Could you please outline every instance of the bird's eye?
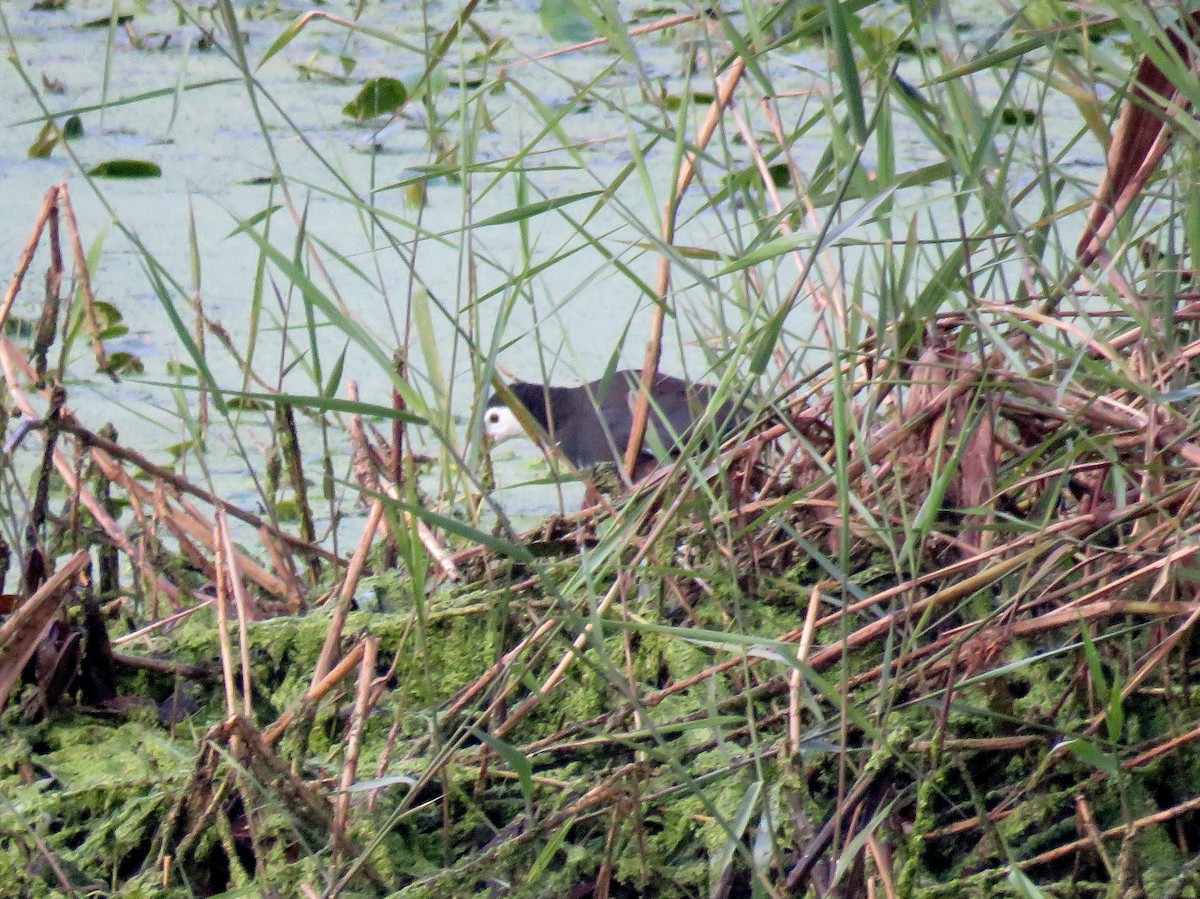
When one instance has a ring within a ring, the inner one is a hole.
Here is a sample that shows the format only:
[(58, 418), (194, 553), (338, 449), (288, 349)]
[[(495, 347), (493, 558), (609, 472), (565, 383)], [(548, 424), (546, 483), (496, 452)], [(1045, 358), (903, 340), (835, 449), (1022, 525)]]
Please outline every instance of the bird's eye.
[(491, 410), (486, 415), (486, 421), (490, 424), (498, 424), (500, 419), (499, 411)]

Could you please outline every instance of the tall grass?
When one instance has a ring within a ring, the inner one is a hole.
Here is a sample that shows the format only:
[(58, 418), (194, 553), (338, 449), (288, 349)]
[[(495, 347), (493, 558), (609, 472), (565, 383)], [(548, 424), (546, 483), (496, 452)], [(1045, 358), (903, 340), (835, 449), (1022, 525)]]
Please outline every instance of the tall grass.
[[(56, 889), (303, 890), (310, 894), (891, 896), (1185, 894), (1195, 831), (1191, 670), (1194, 414), (1190, 240), (1199, 230), (1191, 111), (1172, 107), (1175, 148), (1092, 260), (1076, 254), (1132, 59), (1149, 58), (1193, 107), (1200, 85), (1162, 30), (1175, 13), (1112, 4), (1090, 18), (1056, 3), (962, 22), (952, 4), (788, 3), (703, 12), (548, 4), (539, 17), (481, 4), (295, 12), (220, 0), (212, 11), (177, 3), (178, 29), (210, 36), (220, 76), (178, 88), (179, 109), (234, 79), (270, 184), (252, 212), (214, 196), (229, 212), (220, 243), (191, 219), (187, 271), (174, 271), (70, 140), (59, 145), (133, 252), (168, 327), (177, 365), (149, 367), (138, 383), (172, 399), (179, 472), (223, 498), (234, 466), (269, 528), (205, 536), (175, 497), (135, 493), (121, 524), (239, 598), (242, 630), (195, 615), (181, 637), (159, 639), (181, 657), (221, 657), (223, 685), (177, 745), (146, 727), (157, 774), (107, 780), (78, 762), (78, 781), (130, 810), (86, 839), (68, 796), (13, 774), (0, 818), (37, 866), (2, 860), (13, 881)], [(482, 444), (479, 403), (509, 376), (566, 384), (653, 364), (717, 387), (711, 405), (745, 404), (754, 419), (726, 452), (698, 435), (663, 473), (576, 514), (577, 473)], [(8, 542), (56, 558), (69, 546), (15, 456), (3, 464)], [(372, 77), (401, 72), (406, 102), (353, 127), (332, 107), (314, 131), (301, 72), (316, 95), (346, 80), (345, 103)], [(97, 111), (148, 108), (159, 88), (141, 83), (114, 97), (121, 31), (108, 27)], [(206, 287), (228, 252), (250, 262), (242, 302), (215, 309)], [(17, 71), (47, 122), (60, 122), (14, 40), (14, 15), (0, 8)], [(49, 373), (73, 391), (86, 368), (78, 340)], [(68, 784), (66, 758), (27, 744), (16, 754)], [(255, 578), (257, 617), (312, 609), (307, 617), (248, 623), (242, 579)], [(127, 606), (131, 630), (168, 614), (146, 599)], [(212, 604), (186, 575), (158, 575), (183, 586), (180, 608)], [(541, 526), (508, 512), (534, 489)], [(148, 560), (133, 575), (149, 597), (155, 575)], [(321, 550), (304, 557), (270, 528)], [(35, 803), (66, 837), (39, 830)], [(350, 131), (382, 149), (348, 151)]]

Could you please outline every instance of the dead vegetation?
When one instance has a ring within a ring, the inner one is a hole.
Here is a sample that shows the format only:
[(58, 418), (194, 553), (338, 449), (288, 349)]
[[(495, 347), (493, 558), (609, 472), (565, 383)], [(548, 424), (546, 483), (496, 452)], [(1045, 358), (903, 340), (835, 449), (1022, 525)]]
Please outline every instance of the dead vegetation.
[[(1185, 896), (1196, 890), (1200, 815), (1200, 701), (1195, 688), (1200, 467), (1195, 380), (1200, 299), (1179, 274), (1152, 267), (1129, 280), (1105, 253), (1119, 218), (1145, 187), (1170, 142), (1162, 119), (1188, 110), (1151, 62), (1143, 65), (1071, 276), (1058, 293), (992, 303), (876, 335), (770, 405), (749, 437), (725, 452), (715, 477), (687, 457), (626, 495), (515, 539), (490, 535), (419, 507), (407, 481), (402, 401), (387, 441), (349, 420), (365, 513), (359, 542), (345, 558), (319, 544), (308, 504), (292, 405), (278, 401), (279, 479), (300, 509), (296, 532), (228, 501), (77, 420), (53, 349), (68, 259), (98, 367), (112, 372), (66, 187), (52, 188), (0, 313), (7, 318), (41, 239), (49, 242), (45, 311), (30, 352), (6, 335), (0, 347), (12, 425), (6, 450), (41, 441), (24, 545), (4, 550), (22, 569), (0, 633), (0, 704), (5, 710), (0, 876), (31, 894), (212, 894), (243, 887), (266, 895), (781, 896)], [(1103, 334), (1084, 328), (1062, 304), (1066, 296), (1116, 298)], [(253, 554), (231, 539), (230, 517), (259, 538)], [(369, 594), (385, 597), (376, 615), (355, 610)]]

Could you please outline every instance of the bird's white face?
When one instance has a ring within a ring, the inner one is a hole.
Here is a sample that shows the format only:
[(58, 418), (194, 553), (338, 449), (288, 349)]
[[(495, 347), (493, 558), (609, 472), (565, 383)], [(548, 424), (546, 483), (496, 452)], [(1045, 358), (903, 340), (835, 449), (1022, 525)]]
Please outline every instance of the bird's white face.
[(484, 434), (496, 442), (502, 441), (513, 437), (522, 436), (526, 433), (514, 413), (506, 406), (494, 406), (486, 409), (484, 414), (483, 423)]

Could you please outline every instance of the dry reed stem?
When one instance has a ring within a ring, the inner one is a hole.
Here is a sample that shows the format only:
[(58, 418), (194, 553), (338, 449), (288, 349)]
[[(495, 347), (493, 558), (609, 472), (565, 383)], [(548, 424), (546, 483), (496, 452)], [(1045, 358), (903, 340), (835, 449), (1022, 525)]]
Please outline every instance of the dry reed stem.
[[(635, 401), (629, 439), (624, 458), (624, 467), (628, 476), (632, 479), (642, 449), (648, 421), (651, 391), (658, 374), (671, 274), (671, 263), (669, 255), (664, 253), (659, 260), (655, 289), (656, 303), (652, 314), (649, 334), (641, 374), (641, 387)], [(695, 144), (699, 151), (706, 148), (745, 71), (745, 61), (738, 57), (718, 81), (716, 95), (710, 105), (708, 113), (697, 134)], [(695, 174), (699, 153), (690, 152), (685, 155), (675, 187), (664, 208), (662, 224), (662, 243), (669, 247), (674, 241), (677, 209)]]
[(0, 333), (2, 333), (6, 324), (25, 277), (31, 264), (45, 226), (56, 206), (60, 190), (65, 189), (65, 185), (57, 185), (48, 189), (36, 219), (31, 235), (18, 260), (17, 267), (0, 308)]
[[(1191, 103), (1151, 58), (1147, 56), (1140, 61), (1130, 91), (1130, 96), (1125, 99), (1108, 153), (1105, 175), (1097, 190), (1089, 217), (1076, 251), (1081, 266), (1089, 265), (1098, 258), (1120, 219), (1141, 193), (1166, 153), (1173, 137), (1173, 128), (1168, 126), (1173, 118), (1188, 114)], [(1197, 70), (1197, 59), (1193, 56), (1194, 42), (1200, 21), (1200, 13), (1194, 12), (1168, 29), (1168, 38), (1174, 53), (1194, 75)], [(1187, 39), (1177, 31), (1188, 31)]]
[[(177, 608), (181, 605), (178, 588), (153, 568), (140, 550), (128, 541), (123, 531), (88, 487), (80, 482), (71, 462), (61, 450), (56, 448), (53, 454), (53, 463), (56, 470), (115, 546), (126, 554), (149, 583), (156, 584), (168, 597)], [(37, 379), (24, 354), (6, 337), (0, 336), (0, 365), (3, 369), (9, 394), (21, 412), (31, 418), (38, 418), (31, 403), (25, 393), (18, 386), (17, 372), (20, 367), (33, 382)]]
[(229, 582), (232, 587), (238, 613), (238, 623), (241, 676), (243, 699), (243, 716), (248, 720), (253, 721), (251, 673), (249, 653), (248, 621), (251, 615), (251, 605), (238, 566), (238, 555), (235, 551), (224, 514), (218, 509), (216, 513), (216, 525), (226, 565)]
[[(244, 575), (257, 584), (266, 592), (287, 602), (288, 587), (285, 581), (234, 547), (234, 554)], [(209, 544), (212, 532), (204, 515), (184, 497), (177, 495), (174, 499), (178, 507), (171, 516), (171, 521), (178, 524), (194, 539)], [(137, 492), (140, 486), (125, 474), (126, 481), (130, 486), (130, 492)]]
[(146, 637), (155, 631), (169, 627), (211, 605), (215, 602), (215, 598), (211, 597), (194, 606), (186, 608), (158, 620), (154, 621), (135, 631), (112, 640), (113, 645), (119, 645)]
[[(802, 749), (802, 717), (801, 689), (803, 682), (802, 670), (796, 668), (789, 674), (789, 685), (788, 730), (792, 751), (798, 755)], [(822, 593), (819, 583), (812, 588), (797, 649), (797, 659), (802, 662), (807, 662), (811, 648), (814, 631), (821, 603)]]
[(113, 662), (128, 668), (155, 672), (181, 678), (190, 678), (206, 680), (212, 677), (213, 673), (209, 668), (199, 665), (176, 661), (164, 658), (131, 655), (122, 653), (112, 652)]
[(304, 709), (313, 705), (327, 694), (360, 663), (365, 649), (361, 640), (320, 680), (315, 680), (303, 697), (294, 707), (284, 711), (277, 720), (263, 732), (263, 741), (269, 745), (275, 743)]
[(233, 656), (228, 624), (228, 605), (229, 591), (227, 586), (232, 580), (228, 567), (228, 562), (218, 529), (218, 525), (214, 524), (213, 544), (214, 548), (217, 593), (216, 602), (220, 657), (227, 719), (237, 718), (236, 687), (233, 670)]
[(79, 292), (83, 298), (84, 308), (83, 317), (98, 367), (102, 371), (109, 371), (109, 365), (106, 351), (101, 340), (95, 296), (92, 288), (86, 254), (83, 248), (76, 219), (71, 202), (68, 186), (64, 182), (60, 187), (58, 195), (61, 205), (61, 211), (71, 245), (75, 261), (74, 273), (79, 283)]
[[(765, 97), (761, 102), (761, 107), (780, 151), (788, 166), (789, 176), (796, 189), (797, 200), (804, 206), (806, 218), (814, 231), (819, 231), (822, 223), (812, 202), (807, 181), (794, 157), (789, 140), (785, 134), (780, 116), (773, 97)], [(819, 256), (829, 294), (826, 298), (822, 293), (821, 288), (808, 277), (811, 266), (805, 263), (800, 269), (800, 281), (787, 293), (789, 303), (806, 288), (817, 298), (816, 311), (820, 313), (831, 304), (835, 318), (846, 331), (846, 301), (841, 289), (841, 277), (831, 253), (827, 250)], [(823, 316), (818, 315), (817, 324), (825, 338), (827, 347), (834, 345)], [(759, 175), (767, 189), (774, 190), (774, 180), (767, 170)], [(781, 206), (777, 211), (783, 211)]]
[(12, 689), (52, 623), (56, 613), (67, 597), (67, 589), (91, 561), (88, 550), (79, 550), (56, 572), (45, 581), (0, 627), (0, 710), (6, 705)]
[(346, 748), (345, 755), (339, 778), (339, 793), (336, 797), (332, 830), (332, 842), (336, 859), (346, 846), (346, 832), (351, 798), (350, 789), (356, 779), (363, 732), (370, 709), (371, 686), (374, 680), (379, 638), (368, 636), (362, 640), (363, 651), (359, 668), (356, 695), (345, 742)]
[[(1168, 809), (1105, 830), (1100, 835), (1104, 840), (1120, 837), (1125, 837), (1130, 830), (1136, 833), (1153, 826), (1158, 825), (1184, 814), (1200, 809), (1200, 798), (1193, 798)], [(1018, 868), (1025, 870), (1066, 857), (1087, 847), (1092, 842), (1089, 835), (1017, 863)]]
[[(541, 62), (557, 57), (607, 44), (609, 40), (603, 36), (594, 39), (578, 43), (512, 62), (502, 67), (501, 72), (506, 74), (507, 70), (533, 63)], [(700, 20), (702, 15), (693, 13), (671, 16), (643, 25), (628, 29), (626, 33), (630, 37), (635, 37)]]
[(507, 652), (482, 675), (461, 691), (450, 707), (440, 717), (441, 726), (445, 727), (462, 713), (471, 702), (502, 674), (531, 646), (537, 643), (559, 624), (553, 619), (546, 619), (531, 633), (518, 642), (516, 646)]
[(362, 535), (350, 562), (339, 591), (336, 605), (328, 627), (325, 640), (313, 674), (312, 682), (314, 686), (328, 675), (333, 667), (338, 655), (342, 634), (358, 583), (366, 566), (367, 558), (384, 515), (383, 500), (374, 499)]
[[(386, 469), (381, 456), (368, 441), (361, 415), (355, 413), (350, 416), (350, 440), (353, 471), (357, 481), (364, 490), (383, 494), (396, 501), (400, 498), (399, 483), (396, 477), (397, 467), (392, 465), (387, 484), (381, 482), (380, 472)], [(464, 576), (457, 566), (454, 555), (446, 548), (433, 531), (424, 521), (408, 510), (401, 510), (401, 517), (407, 527), (416, 532), (419, 540), (439, 568), (444, 577), (453, 582), (460, 582)], [(359, 398), (358, 384), (352, 380), (347, 387), (348, 399), (356, 403)], [(397, 542), (395, 534), (391, 534), (392, 526), (391, 519), (385, 517), (384, 522), (394, 546)]]
[(290, 614), (299, 615), (304, 611), (303, 586), (295, 571), (291, 559), (282, 552), (273, 535), (265, 527), (258, 530), (259, 540), (269, 556), (276, 572), (285, 589), (284, 602)]

